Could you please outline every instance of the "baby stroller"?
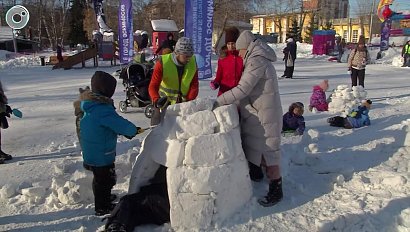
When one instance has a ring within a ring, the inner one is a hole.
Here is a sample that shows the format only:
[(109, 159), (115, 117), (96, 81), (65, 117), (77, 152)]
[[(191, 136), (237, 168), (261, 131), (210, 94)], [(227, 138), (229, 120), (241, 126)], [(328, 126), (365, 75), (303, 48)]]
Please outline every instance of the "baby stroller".
[(127, 111), (127, 107), (145, 107), (144, 111), (145, 117), (151, 118), (154, 105), (151, 104), (151, 100), (149, 96), (148, 89), (152, 74), (153, 70), (152, 66), (149, 64), (138, 64), (131, 64), (120, 71), (119, 78), (123, 80), (123, 84), (125, 88), (126, 96), (125, 101), (119, 101), (119, 108), (122, 113), (124, 113)]

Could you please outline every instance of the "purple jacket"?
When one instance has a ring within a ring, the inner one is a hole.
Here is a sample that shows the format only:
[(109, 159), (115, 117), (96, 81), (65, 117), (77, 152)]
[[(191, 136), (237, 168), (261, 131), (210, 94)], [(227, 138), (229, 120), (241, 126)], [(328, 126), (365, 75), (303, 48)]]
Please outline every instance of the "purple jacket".
[(283, 115), (283, 124), (282, 131), (295, 130), (296, 133), (300, 135), (302, 135), (305, 129), (305, 124), (304, 117), (302, 116), (298, 116), (290, 112), (288, 112)]
[(313, 92), (310, 99), (310, 106), (315, 108), (319, 111), (328, 111), (328, 104), (326, 100), (326, 95), (322, 88), (318, 85), (314, 86), (313, 87)]

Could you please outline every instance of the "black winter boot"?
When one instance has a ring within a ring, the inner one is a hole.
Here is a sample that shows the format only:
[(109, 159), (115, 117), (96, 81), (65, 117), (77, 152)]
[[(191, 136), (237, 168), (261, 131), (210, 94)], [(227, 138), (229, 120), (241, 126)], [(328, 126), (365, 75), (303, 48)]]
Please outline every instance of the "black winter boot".
[(113, 222), (115, 223), (110, 224), (106, 230), (104, 231), (109, 232), (126, 232), (126, 227), (123, 225), (119, 223)]
[(0, 152), (0, 159), (3, 159), (7, 161), (7, 160), (11, 160), (12, 158), (12, 156), (6, 153), (4, 153), (1, 149)]
[(268, 195), (258, 200), (258, 203), (265, 207), (269, 207), (274, 205), (281, 201), (283, 197), (282, 184), (282, 178), (278, 178), (280, 179), (272, 180), (269, 185), (269, 190)]

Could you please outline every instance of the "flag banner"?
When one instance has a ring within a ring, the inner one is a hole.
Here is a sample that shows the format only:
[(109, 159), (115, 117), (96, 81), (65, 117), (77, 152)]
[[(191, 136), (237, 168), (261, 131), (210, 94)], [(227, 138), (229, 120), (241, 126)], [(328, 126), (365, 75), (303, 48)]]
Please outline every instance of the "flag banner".
[(119, 23), (118, 27), (119, 33), (118, 31), (119, 37), (119, 56), (121, 64), (127, 64), (132, 60), (133, 56), (133, 33), (132, 10), (132, 4), (131, 0), (121, 0), (120, 2), (118, 15), (119, 19), (118, 21)]
[(185, 36), (193, 40), (196, 59), (197, 64), (198, 68), (198, 75), (199, 79), (204, 79), (212, 77), (211, 59), (212, 51), (212, 43), (213, 21), (213, 0), (185, 0), (185, 17), (184, 32)]
[(380, 41), (380, 50), (383, 51), (388, 50), (389, 46), (389, 40), (391, 27), (392, 21), (391, 19), (387, 19), (382, 23), (382, 27)]

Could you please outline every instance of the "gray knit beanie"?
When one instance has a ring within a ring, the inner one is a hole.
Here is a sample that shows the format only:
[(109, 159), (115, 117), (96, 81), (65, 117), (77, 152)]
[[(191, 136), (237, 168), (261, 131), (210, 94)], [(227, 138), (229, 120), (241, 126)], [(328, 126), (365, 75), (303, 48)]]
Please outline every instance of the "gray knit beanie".
[(191, 39), (186, 37), (180, 37), (175, 46), (175, 53), (180, 55), (183, 54), (188, 56), (192, 56), (194, 53), (193, 43)]
[(245, 49), (246, 50), (251, 42), (255, 40), (256, 38), (252, 33), (251, 31), (247, 30), (246, 30), (242, 32), (236, 42), (236, 49), (239, 50)]

